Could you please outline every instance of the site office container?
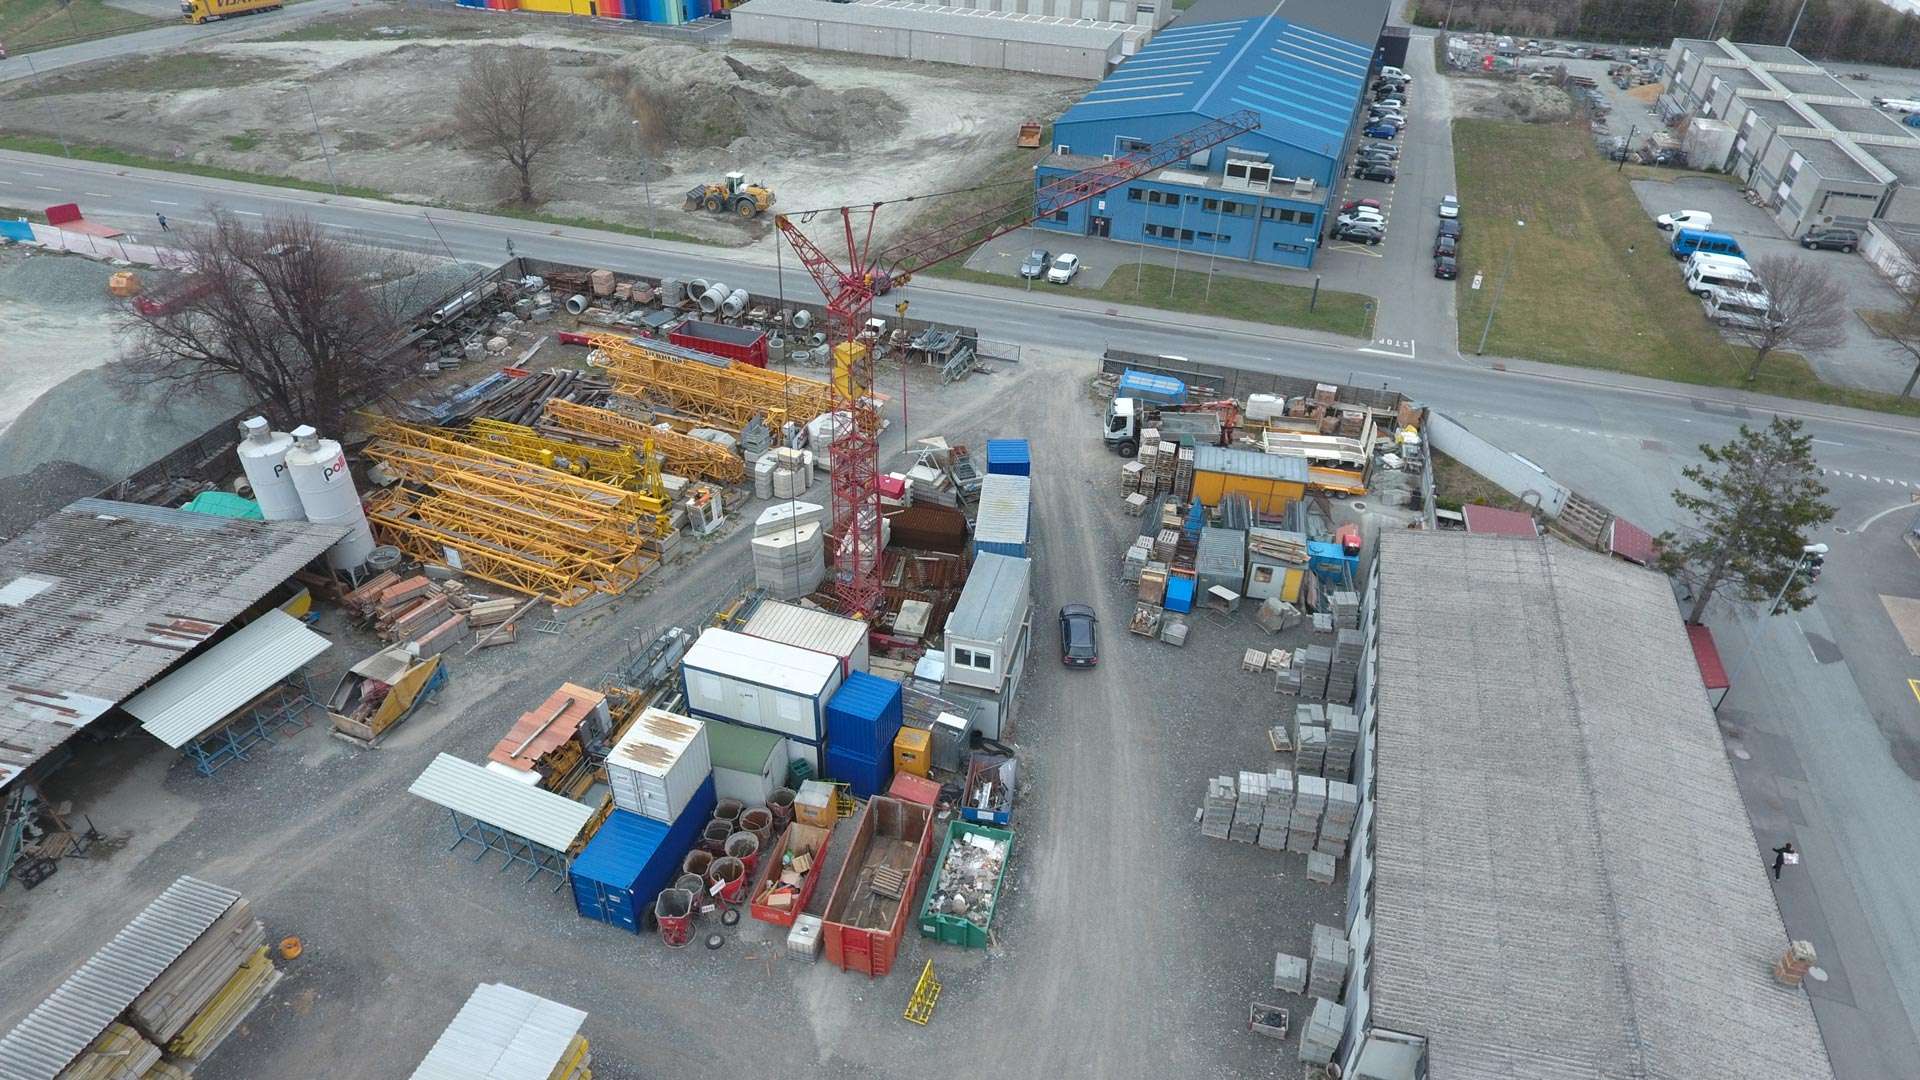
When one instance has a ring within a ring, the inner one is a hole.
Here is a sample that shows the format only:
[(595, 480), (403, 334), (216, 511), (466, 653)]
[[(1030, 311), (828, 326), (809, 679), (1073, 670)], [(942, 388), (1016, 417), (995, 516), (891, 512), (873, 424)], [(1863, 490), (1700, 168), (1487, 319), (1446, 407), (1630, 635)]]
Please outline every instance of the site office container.
[(701, 720), (648, 706), (607, 754), (606, 767), (615, 805), (624, 810), (668, 823), (675, 821), (712, 772), (712, 754), (706, 724)]
[(760, 368), (766, 368), (768, 361), (768, 347), (767, 336), (764, 332), (748, 328), (688, 319), (668, 331), (668, 342)]
[(989, 439), (986, 444), (987, 474), (1031, 476), (1031, 449), (1027, 439)]
[[(825, 873), (826, 855), (831, 842), (832, 830), (795, 821), (787, 827), (777, 844), (761, 862), (751, 892), (750, 914), (757, 920), (783, 927), (791, 927), (797, 916), (805, 911)], [(787, 856), (807, 852), (811, 859), (810, 869), (804, 873), (798, 894), (791, 905), (784, 908), (764, 903), (769, 886), (777, 881), (782, 870), (786, 869)]]
[[(867, 623), (828, 612), (775, 600), (767, 600), (758, 605), (741, 630), (746, 635), (810, 650), (835, 657), (840, 662), (843, 678), (868, 671), (870, 657), (869, 628)], [(772, 520), (778, 522), (784, 519), (776, 513)]]
[(623, 810), (614, 810), (568, 869), (568, 878), (579, 914), (639, 933), (645, 932), (647, 917), (658, 894), (678, 875), (680, 866), (718, 801), (711, 778), (701, 785), (672, 825)]
[(985, 552), (978, 556), (944, 627), (946, 651), (946, 683), (999, 692), (1012, 678), (1021, 656), (1022, 634), (1031, 613), (1031, 564), (1027, 559)]
[(1026, 476), (991, 473), (983, 479), (978, 505), (972, 548), (975, 555), (990, 553), (1019, 558), (1028, 558), (1031, 535), (1031, 478)]
[(839, 661), (832, 656), (711, 626), (688, 650), (681, 664), (682, 683), (689, 713), (702, 718), (724, 720), (790, 737), (792, 754), (817, 770), (821, 765), (817, 749), (826, 739), (826, 705), (843, 680)]
[[(878, 978), (891, 972), (907, 921), (927, 865), (932, 833), (933, 808), (884, 797), (874, 797), (863, 808), (846, 856), (825, 909), (823, 920), (824, 951), (830, 964)], [(905, 874), (905, 886), (899, 901), (871, 892), (872, 871), (885, 866)]]
[(736, 798), (751, 807), (763, 804), (777, 787), (784, 786), (790, 758), (789, 740), (777, 734), (722, 721), (709, 721), (707, 727), (716, 791), (721, 798)]
[[(919, 924), (921, 936), (968, 948), (986, 948), (988, 943), (988, 932), (1012, 857), (1014, 841), (1014, 831), (954, 819), (948, 826), (938, 853), (930, 865), (931, 880), (920, 905)], [(1001, 842), (1005, 845), (1002, 862), (992, 890), (986, 927), (979, 926), (963, 916), (931, 911), (930, 907), (941, 868), (945, 865), (949, 852), (968, 835), (977, 835)]]

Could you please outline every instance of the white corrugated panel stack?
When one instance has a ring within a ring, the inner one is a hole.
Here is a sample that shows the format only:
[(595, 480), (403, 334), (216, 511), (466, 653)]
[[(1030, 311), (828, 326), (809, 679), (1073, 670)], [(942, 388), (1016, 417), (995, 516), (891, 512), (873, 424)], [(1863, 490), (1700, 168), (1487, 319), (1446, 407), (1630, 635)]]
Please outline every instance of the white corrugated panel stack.
[(710, 748), (704, 721), (650, 707), (645, 710), (608, 754), (607, 771), (615, 806), (671, 825), (712, 770)]

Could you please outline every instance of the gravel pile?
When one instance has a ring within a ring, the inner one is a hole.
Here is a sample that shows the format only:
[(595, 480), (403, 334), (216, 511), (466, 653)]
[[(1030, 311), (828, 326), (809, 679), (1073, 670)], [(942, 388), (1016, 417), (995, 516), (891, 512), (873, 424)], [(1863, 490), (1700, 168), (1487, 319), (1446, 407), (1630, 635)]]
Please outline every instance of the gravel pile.
[(0, 541), (18, 535), (40, 520), (77, 499), (95, 495), (107, 486), (108, 481), (97, 473), (73, 462), (59, 460), (43, 463), (25, 474), (0, 478)]
[(117, 271), (109, 264), (78, 256), (42, 254), (30, 256), (23, 260), (0, 266), (0, 296), (51, 308), (106, 310), (111, 299), (107, 290), (108, 279)]

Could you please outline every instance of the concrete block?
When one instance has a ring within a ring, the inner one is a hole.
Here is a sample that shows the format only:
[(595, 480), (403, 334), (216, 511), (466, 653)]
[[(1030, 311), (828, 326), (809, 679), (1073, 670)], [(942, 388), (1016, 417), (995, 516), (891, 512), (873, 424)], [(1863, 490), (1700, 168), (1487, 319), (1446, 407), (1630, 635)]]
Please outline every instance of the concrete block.
[(1304, 993), (1307, 979), (1307, 964), (1306, 959), (1284, 953), (1277, 953), (1274, 966), (1273, 989), (1299, 994)]

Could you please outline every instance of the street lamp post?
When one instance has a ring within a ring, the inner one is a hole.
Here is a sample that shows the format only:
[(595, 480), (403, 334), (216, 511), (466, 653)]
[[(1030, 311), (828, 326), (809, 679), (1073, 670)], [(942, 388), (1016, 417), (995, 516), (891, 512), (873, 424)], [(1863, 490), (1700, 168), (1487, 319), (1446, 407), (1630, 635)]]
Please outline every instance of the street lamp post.
[(1810, 560), (1823, 560), (1824, 555), (1830, 550), (1826, 543), (1803, 545), (1801, 554), (1769, 606), (1768, 616), (1778, 614), (1780, 604), (1791, 587), (1795, 577), (1809, 564)]
[(636, 159), (640, 161), (640, 170), (644, 196), (647, 208), (647, 226), (649, 239), (654, 237), (654, 209), (650, 191), (650, 181), (647, 175), (645, 161), (640, 152), (640, 135), (638, 118), (630, 121), (630, 130), (634, 131)]
[[(1495, 285), (1483, 331), (1476, 349), (1476, 355), (1483, 355), (1490, 332), (1491, 326), (1503, 292), (1505, 282), (1510, 275), (1518, 233), (1516, 232), (1510, 240), (1502, 273)], [(1516, 219), (1517, 228), (1524, 228), (1525, 223), (1524, 219)]]
[[(54, 111), (50, 95), (42, 95), (43, 104), (48, 115), (50, 126), (61, 143), (65, 156), (72, 158), (71, 149), (65, 138), (64, 132)], [(24, 57), (27, 64), (35, 92), (39, 94), (40, 86), (37, 69), (30, 54)]]
[(339, 190), (331, 159), (330, 152), (318, 120), (317, 109), (314, 104), (309, 87), (302, 87), (309, 106), (316, 136), (322, 150), (331, 188), (337, 197)]

